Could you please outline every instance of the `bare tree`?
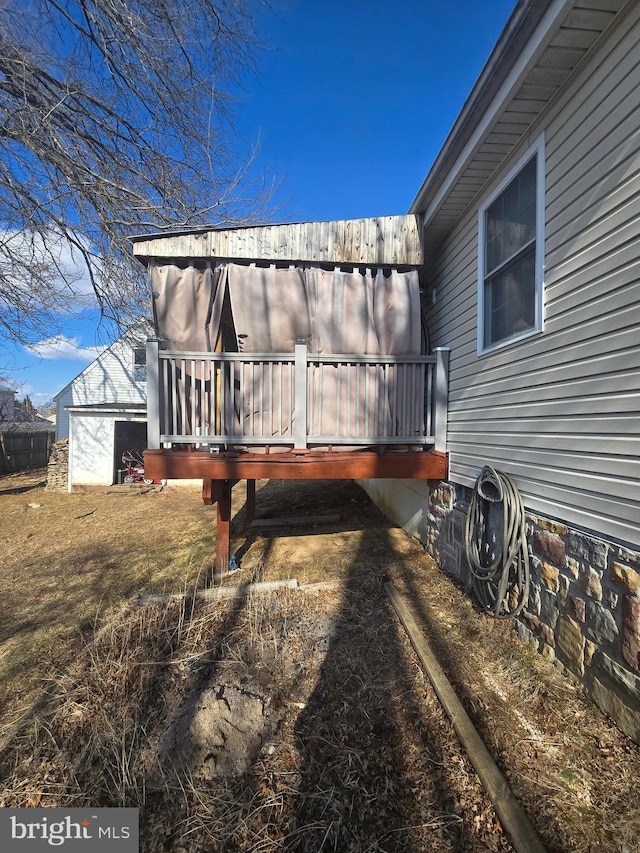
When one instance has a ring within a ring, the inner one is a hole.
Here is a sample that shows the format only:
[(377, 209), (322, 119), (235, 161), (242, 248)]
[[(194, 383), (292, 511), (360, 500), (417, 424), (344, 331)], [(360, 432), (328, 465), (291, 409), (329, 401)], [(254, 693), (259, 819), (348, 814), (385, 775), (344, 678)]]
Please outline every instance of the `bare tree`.
[(245, 0), (30, 0), (0, 0), (0, 333), (20, 343), (51, 332), (52, 322), (88, 292), (96, 297), (104, 315), (124, 320), (137, 311), (141, 291), (139, 273), (132, 261), (127, 235), (170, 228), (243, 222), (264, 213), (270, 196), (265, 187), (248, 182), (249, 163), (241, 161), (233, 132), (231, 89), (252, 66), (257, 44)]

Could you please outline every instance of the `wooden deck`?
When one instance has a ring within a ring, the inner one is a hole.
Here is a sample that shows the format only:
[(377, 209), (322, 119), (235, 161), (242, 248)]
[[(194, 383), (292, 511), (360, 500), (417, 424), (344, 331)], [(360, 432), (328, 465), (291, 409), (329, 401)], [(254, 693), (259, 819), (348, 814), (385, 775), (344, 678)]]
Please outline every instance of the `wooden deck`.
[[(229, 570), (231, 489), (240, 480), (247, 480), (247, 516), (253, 515), (256, 479), (445, 479), (447, 475), (446, 437), (448, 350), (443, 348), (428, 356), (394, 356), (342, 354), (309, 354), (305, 343), (296, 343), (295, 352), (259, 354), (160, 351), (157, 339), (147, 342), (148, 449), (145, 453), (145, 476), (154, 479), (202, 479), (204, 502), (217, 505), (216, 575)], [(323, 401), (329, 388), (328, 405)]]
[(145, 476), (158, 480), (180, 478), (203, 479), (203, 500), (207, 505), (217, 504), (217, 518), (215, 571), (218, 576), (228, 572), (230, 549), (231, 489), (241, 479), (247, 480), (247, 519), (253, 520), (255, 509), (255, 482), (259, 479), (288, 479), (301, 480), (324, 479), (446, 479), (448, 471), (448, 456), (438, 450), (374, 452), (369, 450), (345, 452), (317, 451), (278, 453), (212, 453), (181, 449), (155, 449), (145, 451)]
[[(446, 450), (449, 349), (444, 346), (427, 355), (324, 352), (319, 346), (311, 351), (311, 338), (302, 329), (291, 352), (217, 351), (187, 350), (168, 337), (148, 339), (146, 355), (147, 373), (148, 448), (145, 454), (145, 476), (155, 479), (194, 479), (203, 481), (203, 501), (217, 506), (216, 574), (228, 571), (231, 489), (240, 480), (247, 481), (247, 515), (251, 519), (255, 506), (255, 482), (259, 479), (445, 479), (449, 470)], [(344, 267), (370, 277), (371, 269), (412, 272), (423, 265), (421, 217), (415, 215), (317, 223), (295, 223), (148, 235), (133, 238), (135, 256), (147, 267), (166, 264), (212, 269), (228, 262), (280, 268), (309, 265), (324, 269)]]

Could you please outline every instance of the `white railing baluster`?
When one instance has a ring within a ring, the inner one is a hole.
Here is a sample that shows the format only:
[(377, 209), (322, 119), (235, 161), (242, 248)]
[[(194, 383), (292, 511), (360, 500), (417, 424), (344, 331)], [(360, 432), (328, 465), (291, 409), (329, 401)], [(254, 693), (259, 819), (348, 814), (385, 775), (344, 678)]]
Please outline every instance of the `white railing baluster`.
[[(255, 433), (254, 428), (254, 421), (255, 401), (254, 397), (255, 393), (255, 363), (251, 362), (249, 365), (245, 365), (244, 368), (243, 373), (248, 373), (249, 383), (249, 433), (252, 437)], [(241, 400), (244, 401), (245, 396), (241, 389)], [(244, 428), (241, 428), (241, 434), (244, 434)]]
[(433, 401), (434, 409), (434, 450), (446, 451), (447, 442), (448, 386), (448, 375), (450, 348), (446, 347), (440, 347), (435, 350), (436, 359)]
[(279, 368), (278, 397), (278, 408), (279, 412), (278, 425), (278, 435), (281, 436), (285, 434), (283, 415), (283, 408), (282, 404), (283, 392), (283, 363), (280, 361)]
[(191, 426), (190, 430), (191, 434), (197, 434), (196, 427), (196, 405), (198, 389), (197, 377), (195, 367), (195, 360), (191, 358), (191, 374), (190, 378), (191, 404), (191, 417), (190, 422)]
[(362, 368), (361, 364), (355, 363), (355, 419), (354, 430), (356, 435), (360, 433), (361, 414), (359, 402), (360, 402), (360, 379)]
[(294, 381), (295, 377), (291, 365), (289, 365), (288, 376), (288, 398), (287, 407), (288, 429), (288, 435), (293, 437), (293, 415), (295, 404), (294, 400), (295, 388)]
[(366, 366), (364, 368), (364, 398), (365, 408), (364, 431), (364, 436), (369, 437), (369, 404), (368, 400), (370, 367)]
[(319, 381), (318, 399), (314, 402), (318, 409), (318, 421), (317, 434), (322, 435), (322, 420), (324, 403), (323, 392), (323, 382), (324, 368), (320, 361), (317, 366)]
[(273, 415), (273, 363), (269, 361), (268, 368), (268, 424), (269, 432), (274, 435), (278, 433), (274, 430)]
[(383, 418), (383, 433), (385, 437), (391, 435), (390, 426), (390, 411), (389, 388), (389, 376), (388, 374), (389, 366), (382, 364), (383, 378), (383, 392), (384, 404), (382, 416)]
[(351, 420), (351, 413), (352, 385), (351, 378), (354, 366), (352, 362), (349, 362), (346, 367), (347, 371), (347, 380), (346, 403), (346, 434), (349, 435), (356, 434), (355, 429), (352, 429)]
[(425, 365), (427, 372), (426, 400), (423, 404), (426, 418), (425, 433), (428, 437), (432, 435), (432, 409), (433, 387), (433, 363)]
[(205, 366), (205, 362), (201, 360), (198, 364), (198, 368), (200, 379), (200, 406), (198, 412), (198, 422), (199, 432), (201, 436), (207, 434), (207, 430), (205, 426), (207, 420), (206, 413), (207, 400), (206, 391)]
[(417, 390), (416, 397), (416, 405), (414, 427), (414, 434), (420, 434), (424, 428), (423, 418), (424, 406), (425, 372), (425, 364), (420, 364), (415, 366), (414, 370), (416, 377), (414, 386)]
[(223, 435), (227, 432), (227, 377), (232, 365), (223, 362), (220, 366), (219, 375), (220, 379), (219, 386), (219, 398), (218, 402), (219, 422), (216, 418), (216, 427), (219, 427), (220, 434)]
[(177, 435), (179, 431), (179, 420), (178, 416), (179, 398), (179, 391), (180, 389), (178, 379), (179, 372), (178, 369), (178, 363), (176, 359), (171, 366), (173, 366), (172, 377), (172, 411), (171, 428), (170, 433)]

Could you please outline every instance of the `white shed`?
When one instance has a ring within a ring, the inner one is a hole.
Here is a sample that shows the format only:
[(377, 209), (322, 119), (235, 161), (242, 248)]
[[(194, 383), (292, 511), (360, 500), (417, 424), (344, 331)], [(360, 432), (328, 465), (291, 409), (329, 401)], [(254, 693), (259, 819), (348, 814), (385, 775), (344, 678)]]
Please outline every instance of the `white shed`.
[(107, 348), (62, 390), (55, 397), (57, 412), (57, 440), (69, 438), (69, 467), (68, 484), (69, 490), (85, 487), (110, 485), (118, 481), (123, 450), (146, 448), (146, 373), (145, 352), (146, 340), (151, 332), (151, 325), (145, 320), (140, 320)]

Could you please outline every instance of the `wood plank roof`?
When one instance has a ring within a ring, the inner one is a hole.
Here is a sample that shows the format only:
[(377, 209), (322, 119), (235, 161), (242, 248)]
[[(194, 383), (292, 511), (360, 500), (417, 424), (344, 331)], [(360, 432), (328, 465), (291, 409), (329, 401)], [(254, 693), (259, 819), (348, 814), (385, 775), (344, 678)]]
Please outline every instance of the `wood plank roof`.
[(406, 267), (423, 264), (421, 215), (404, 215), (360, 219), (207, 229), (138, 236), (132, 238), (134, 255), (146, 264), (151, 260), (175, 260), (208, 261), (225, 260), (253, 262)]

